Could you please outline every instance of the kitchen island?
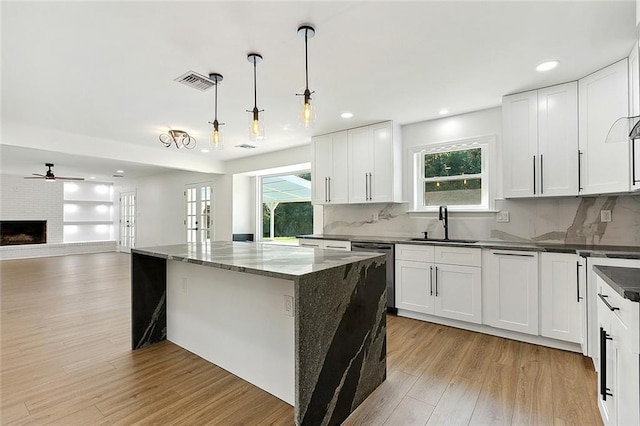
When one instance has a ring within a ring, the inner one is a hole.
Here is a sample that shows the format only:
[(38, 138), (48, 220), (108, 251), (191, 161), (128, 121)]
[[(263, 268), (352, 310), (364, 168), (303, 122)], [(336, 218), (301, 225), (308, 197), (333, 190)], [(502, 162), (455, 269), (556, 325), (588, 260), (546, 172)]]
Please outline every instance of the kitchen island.
[(206, 244), (185, 244), (132, 250), (132, 348), (136, 349), (167, 339), (294, 405), (295, 423), (300, 425), (339, 424), (386, 378), (386, 310), (385, 257), (378, 254), (345, 252), (242, 242), (213, 242)]

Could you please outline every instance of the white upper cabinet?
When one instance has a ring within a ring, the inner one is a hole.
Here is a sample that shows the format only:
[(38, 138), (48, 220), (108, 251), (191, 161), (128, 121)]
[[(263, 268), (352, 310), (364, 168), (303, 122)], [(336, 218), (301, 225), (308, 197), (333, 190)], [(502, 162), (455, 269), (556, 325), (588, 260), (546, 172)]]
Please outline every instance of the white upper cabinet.
[[(629, 58), (629, 102), (630, 116), (640, 116), (640, 71), (639, 46), (636, 42), (631, 52)], [(640, 140), (636, 139), (631, 142), (631, 163), (632, 169), (630, 182), (632, 190), (640, 190)]]
[(549, 196), (566, 196), (577, 195), (578, 185), (578, 145), (577, 82), (572, 82), (564, 84), (503, 97), (502, 105), (503, 121), (503, 144), (504, 194), (506, 198)]
[(628, 116), (629, 107), (628, 60), (624, 59), (585, 77), (578, 82), (579, 92), (579, 147), (581, 155), (580, 168), (580, 194), (596, 194), (618, 192), (625, 192), (630, 190), (630, 145), (624, 142), (605, 143), (607, 135), (614, 122), (620, 118)]
[(314, 204), (335, 204), (348, 202), (348, 192), (347, 179), (348, 181), (347, 135), (347, 131), (342, 131), (325, 135), (315, 137), (312, 139), (314, 156), (312, 170), (313, 192), (312, 196)]
[(384, 122), (377, 124), (348, 130), (348, 151), (349, 165), (348, 169), (349, 179), (349, 203), (366, 203), (401, 202), (400, 136), (399, 130), (395, 131), (392, 122)]

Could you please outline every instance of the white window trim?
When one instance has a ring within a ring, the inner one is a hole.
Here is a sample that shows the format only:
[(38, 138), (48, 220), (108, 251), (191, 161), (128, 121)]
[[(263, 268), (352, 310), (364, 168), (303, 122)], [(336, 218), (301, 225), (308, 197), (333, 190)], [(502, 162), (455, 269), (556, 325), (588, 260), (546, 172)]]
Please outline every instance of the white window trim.
[[(422, 165), (422, 158), (424, 154), (446, 151), (463, 150), (477, 148), (482, 148), (482, 171), (479, 175), (483, 182), (482, 205), (449, 205), (449, 211), (462, 212), (494, 212), (494, 184), (496, 177), (495, 161), (496, 139), (494, 135), (476, 137), (446, 141), (412, 147), (410, 153), (413, 166), (412, 177), (412, 210), (408, 213), (434, 212), (438, 211), (438, 206), (423, 206), (423, 197), (424, 169)], [(456, 175), (456, 179), (461, 178)]]

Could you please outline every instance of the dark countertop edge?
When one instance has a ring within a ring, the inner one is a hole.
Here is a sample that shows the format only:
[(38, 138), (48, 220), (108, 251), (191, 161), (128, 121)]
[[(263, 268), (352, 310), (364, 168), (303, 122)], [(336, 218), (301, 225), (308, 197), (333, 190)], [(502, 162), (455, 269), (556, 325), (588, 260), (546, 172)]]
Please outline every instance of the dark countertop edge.
[[(330, 266), (316, 271), (312, 271), (299, 274), (291, 274), (263, 269), (259, 269), (234, 265), (230, 265), (225, 263), (211, 262), (194, 259), (186, 258), (182, 256), (169, 255), (145, 250), (132, 248), (130, 253), (145, 255), (170, 260), (190, 263), (219, 269), (270, 277), (297, 282), (300, 278), (312, 275), (317, 272), (329, 270), (347, 265), (348, 263), (342, 263)], [(369, 257), (357, 260), (357, 262), (370, 260), (378, 258), (385, 258), (384, 254), (375, 255), (373, 252)]]
[(328, 234), (324, 235), (311, 234), (309, 235), (299, 235), (298, 238), (313, 239), (346, 241), (357, 242), (367, 242), (401, 244), (430, 245), (442, 245), (462, 247), (498, 249), (507, 250), (534, 251), (556, 253), (574, 253), (583, 257), (600, 257), (634, 259), (640, 259), (640, 247), (620, 246), (602, 246), (571, 244), (547, 243), (512, 242), (504, 241), (478, 241), (473, 243), (431, 241), (427, 240), (423, 241), (414, 241), (407, 237), (374, 237), (339, 235), (332, 235)]
[(593, 266), (594, 272), (608, 284), (613, 289), (624, 298), (636, 302), (640, 302), (640, 268), (631, 268), (611, 266)]

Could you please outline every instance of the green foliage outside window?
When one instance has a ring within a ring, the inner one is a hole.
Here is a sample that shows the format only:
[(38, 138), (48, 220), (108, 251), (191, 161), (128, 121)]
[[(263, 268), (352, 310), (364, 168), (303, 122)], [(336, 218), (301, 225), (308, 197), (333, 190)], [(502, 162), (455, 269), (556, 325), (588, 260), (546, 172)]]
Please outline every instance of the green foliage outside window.
[(481, 148), (458, 151), (453, 151), (424, 155), (425, 178), (448, 176), (453, 176), (473, 174), (477, 174), (481, 173)]

